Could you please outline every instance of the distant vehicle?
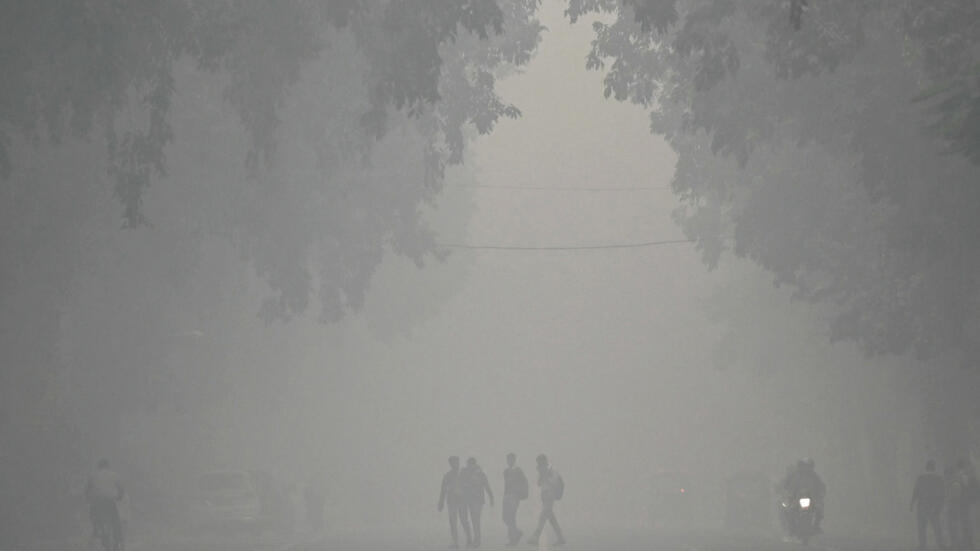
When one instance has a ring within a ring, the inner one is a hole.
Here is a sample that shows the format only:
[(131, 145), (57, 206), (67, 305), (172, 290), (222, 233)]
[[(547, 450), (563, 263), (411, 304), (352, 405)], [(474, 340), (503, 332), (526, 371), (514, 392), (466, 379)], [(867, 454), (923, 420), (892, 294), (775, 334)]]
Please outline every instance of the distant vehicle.
[(744, 531), (767, 532), (771, 527), (771, 511), (770, 482), (767, 476), (761, 473), (747, 472), (741, 472), (730, 477), (725, 484), (725, 529), (736, 531)]
[(258, 534), (264, 531), (289, 532), (292, 527), (292, 512), (288, 497), (275, 483), (271, 475), (261, 471), (228, 470), (205, 473), (197, 477), (188, 511), (192, 526), (196, 528), (226, 530), (248, 530)]
[(652, 524), (656, 526), (687, 526), (692, 523), (694, 511), (691, 480), (688, 475), (676, 472), (658, 472), (651, 477), (650, 511)]

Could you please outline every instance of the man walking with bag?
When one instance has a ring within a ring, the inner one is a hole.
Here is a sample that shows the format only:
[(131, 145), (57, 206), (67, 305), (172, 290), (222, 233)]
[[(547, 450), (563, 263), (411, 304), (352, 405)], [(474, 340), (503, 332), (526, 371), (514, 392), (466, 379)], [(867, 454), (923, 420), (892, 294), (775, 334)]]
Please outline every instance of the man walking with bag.
[(549, 463), (546, 455), (542, 454), (536, 457), (538, 477), (542, 504), (537, 529), (528, 541), (529, 545), (538, 545), (540, 537), (543, 531), (546, 522), (550, 523), (555, 532), (557, 537), (554, 545), (561, 545), (565, 543), (560, 527), (554, 512), (554, 502), (562, 498), (564, 490), (564, 483), (562, 478)]

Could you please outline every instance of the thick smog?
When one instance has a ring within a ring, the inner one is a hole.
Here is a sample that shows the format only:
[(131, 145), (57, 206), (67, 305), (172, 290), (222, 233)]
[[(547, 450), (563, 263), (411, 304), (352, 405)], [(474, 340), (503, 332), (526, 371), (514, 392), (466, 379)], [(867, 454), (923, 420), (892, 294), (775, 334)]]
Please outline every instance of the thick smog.
[(980, 6), (976, 0), (33, 0), (0, 4), (0, 551), (277, 551), (479, 549), (725, 551), (974, 549), (980, 511)]

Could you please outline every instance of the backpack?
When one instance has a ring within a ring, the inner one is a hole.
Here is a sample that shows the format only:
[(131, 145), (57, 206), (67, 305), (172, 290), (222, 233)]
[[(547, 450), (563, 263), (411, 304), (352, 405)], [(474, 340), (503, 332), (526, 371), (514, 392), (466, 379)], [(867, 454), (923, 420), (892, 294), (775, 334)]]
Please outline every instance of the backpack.
[(557, 500), (561, 500), (563, 496), (564, 492), (565, 486), (563, 479), (560, 474), (556, 473), (555, 474), (554, 497)]

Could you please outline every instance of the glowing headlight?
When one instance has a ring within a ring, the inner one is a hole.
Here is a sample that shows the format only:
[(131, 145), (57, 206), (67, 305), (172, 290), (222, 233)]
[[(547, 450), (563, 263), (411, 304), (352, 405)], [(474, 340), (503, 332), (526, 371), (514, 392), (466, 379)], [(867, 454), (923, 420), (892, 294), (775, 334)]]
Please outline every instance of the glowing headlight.
[(811, 502), (810, 498), (800, 498), (799, 503), (801, 508), (805, 509), (809, 508)]

